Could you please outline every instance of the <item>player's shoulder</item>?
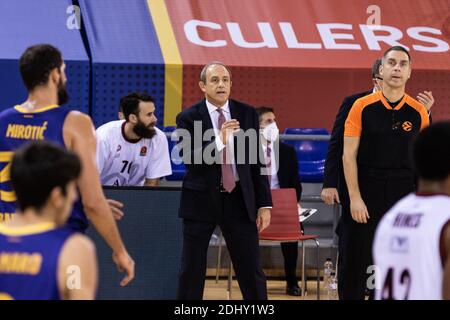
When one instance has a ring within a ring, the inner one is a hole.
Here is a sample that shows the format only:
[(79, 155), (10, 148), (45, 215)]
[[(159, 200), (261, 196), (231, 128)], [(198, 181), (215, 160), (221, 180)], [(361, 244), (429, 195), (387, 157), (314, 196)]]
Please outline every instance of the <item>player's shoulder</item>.
[(85, 113), (81, 111), (76, 110), (72, 110), (62, 107), (61, 106), (61, 110), (64, 109), (66, 109), (68, 112), (68, 116), (73, 119), (79, 120), (80, 121), (84, 121), (88, 120), (91, 121), (91, 120), (90, 116)]
[(412, 202), (417, 201), (417, 197), (415, 193), (414, 194), (413, 192), (406, 195), (395, 203), (390, 211), (400, 210), (405, 207), (410, 205)]
[[(440, 194), (433, 197), (432, 196), (431, 204), (430, 204), (434, 209), (439, 210), (441, 209), (439, 208), (450, 208), (450, 196), (442, 194)], [(446, 212), (449, 210), (445, 210)]]
[(67, 274), (67, 268), (74, 265), (83, 268), (87, 260), (96, 259), (96, 251), (95, 247), (94, 242), (85, 235), (80, 233), (74, 233), (72, 232), (65, 242), (61, 249), (59, 256), (58, 266), (60, 274)]
[(96, 131), (99, 132), (105, 132), (113, 130), (116, 130), (117, 128), (121, 128), (125, 120), (115, 120), (105, 123), (97, 128)]
[(167, 139), (165, 133), (160, 129), (155, 126), (154, 128), (155, 130), (155, 135), (150, 139), (142, 139), (142, 143), (149, 146), (153, 146), (153, 148), (158, 148), (159, 146), (167, 144)]
[(90, 254), (95, 253), (95, 246), (93, 242), (90, 238), (83, 234), (76, 232), (78, 233), (72, 233), (67, 239), (64, 245), (63, 249), (66, 253), (70, 255), (73, 252), (77, 252), (77, 254)]
[(16, 111), (15, 107), (10, 107), (0, 111), (0, 119), (4, 119), (9, 117), (10, 116), (14, 114), (17, 114), (17, 109)]
[(164, 132), (162, 130), (155, 126), (154, 128), (156, 132), (157, 135), (160, 136), (165, 136)]
[(107, 139), (110, 138), (116, 140), (121, 133), (121, 128), (123, 124), (124, 120), (115, 120), (106, 123), (97, 128), (96, 131), (97, 138)]
[(155, 136), (156, 137), (161, 140), (162, 139), (166, 139), (166, 136), (164, 132), (160, 129), (155, 126), (154, 128), (156, 133)]
[(66, 127), (73, 127), (78, 128), (81, 130), (88, 128), (90, 129), (92, 126), (92, 120), (89, 115), (77, 110), (67, 110), (67, 114), (66, 119), (64, 125)]

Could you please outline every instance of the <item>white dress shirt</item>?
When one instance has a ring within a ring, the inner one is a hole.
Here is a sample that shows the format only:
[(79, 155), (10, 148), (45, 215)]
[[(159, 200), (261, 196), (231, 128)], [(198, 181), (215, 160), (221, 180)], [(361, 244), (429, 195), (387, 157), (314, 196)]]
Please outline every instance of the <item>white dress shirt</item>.
[[(232, 169), (235, 181), (239, 181), (239, 177), (236, 168), (234, 156), (234, 140), (232, 134), (225, 145), (221, 139), (220, 130), (218, 127), (218, 122), (220, 113), (216, 110), (219, 108), (212, 104), (206, 99), (206, 105), (208, 109), (210, 117), (215, 133), (215, 141), (217, 149), (220, 153), (227, 145), (226, 151), (227, 153), (227, 162), (232, 164)], [(228, 99), (225, 104), (221, 108), (222, 112), (224, 115), (226, 121), (232, 120), (229, 105)]]
[[(220, 128), (218, 128), (218, 121), (220, 113), (216, 110), (219, 109), (207, 100), (206, 99), (206, 105), (208, 109), (210, 117), (215, 133), (215, 141), (217, 149), (220, 153), (225, 147), (225, 144), (221, 141)], [(239, 181), (239, 177), (237, 172), (235, 163), (234, 158), (234, 142), (233, 135), (231, 135), (226, 144), (227, 158), (228, 161), (231, 162), (235, 181)], [(232, 120), (231, 115), (229, 107), (229, 101), (227, 101), (221, 108), (226, 121)], [(271, 205), (266, 207), (262, 207), (258, 209), (266, 208), (271, 210)]]
[[(278, 170), (276, 162), (275, 151), (274, 153), (273, 143), (270, 143), (271, 153), (271, 171), (270, 188), (273, 189), (280, 189), (280, 186), (277, 174)], [(266, 159), (267, 153), (267, 147), (266, 143), (263, 142), (262, 144), (265, 157)]]

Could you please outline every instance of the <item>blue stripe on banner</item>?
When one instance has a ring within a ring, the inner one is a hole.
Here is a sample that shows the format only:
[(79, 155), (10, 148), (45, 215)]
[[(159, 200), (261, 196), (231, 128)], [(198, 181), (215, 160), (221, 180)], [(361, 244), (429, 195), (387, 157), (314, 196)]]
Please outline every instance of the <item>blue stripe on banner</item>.
[(89, 107), (89, 59), (83, 44), (79, 29), (76, 28), (76, 16), (71, 0), (42, 0), (38, 1), (32, 0), (1, 0), (0, 5), (0, 87), (1, 91), (0, 98), (0, 111), (22, 102), (26, 99), (27, 93), (21, 79), (18, 64), (18, 60), (27, 47), (37, 44), (46, 43), (56, 46), (61, 51), (67, 66), (66, 73), (69, 81), (68, 88), (70, 99), (68, 107), (88, 113)]
[(58, 47), (61, 51), (65, 60), (87, 61), (88, 57), (83, 45), (81, 36), (79, 30), (73, 27), (73, 13), (71, 0), (60, 0), (56, 1), (52, 0), (22, 0), (18, 1), (12, 0), (2, 0), (0, 3), (0, 59), (17, 59), (23, 52), (28, 47), (35, 44), (44, 43), (48, 43)]
[(158, 125), (163, 125), (164, 115), (164, 62), (155, 31), (145, 1), (139, 0), (97, 0), (93, 1), (85, 0), (80, 0), (81, 13), (84, 22), (92, 56), (93, 81), (92, 90), (92, 116), (96, 127), (106, 122), (117, 119), (120, 98), (133, 91), (145, 92), (153, 96), (156, 102), (156, 115), (158, 119)]

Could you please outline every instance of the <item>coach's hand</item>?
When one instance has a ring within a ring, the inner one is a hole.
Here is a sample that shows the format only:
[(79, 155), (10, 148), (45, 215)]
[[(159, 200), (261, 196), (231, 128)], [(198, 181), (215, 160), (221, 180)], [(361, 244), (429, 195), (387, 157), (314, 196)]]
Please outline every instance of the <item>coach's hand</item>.
[(124, 214), (122, 210), (120, 209), (122, 209), (124, 205), (120, 202), (112, 199), (107, 199), (108, 204), (110, 207), (112, 211), (114, 219), (116, 220), (120, 220), (123, 218)]
[(321, 198), (324, 202), (324, 203), (328, 205), (333, 205), (336, 201), (336, 203), (340, 203), (339, 195), (337, 189), (335, 188), (324, 188), (321, 193)]
[(122, 280), (120, 283), (120, 286), (125, 286), (134, 278), (135, 274), (135, 263), (131, 257), (129, 255), (127, 251), (124, 251), (120, 253), (113, 253), (113, 260), (114, 262), (117, 266), (118, 271), (127, 273), (126, 274), (126, 275)]
[(262, 208), (258, 209), (258, 212), (256, 221), (258, 232), (260, 232), (267, 228), (270, 224), (270, 220), (271, 216), (270, 212), (270, 208)]
[(425, 106), (429, 113), (435, 101), (431, 91), (424, 91), (423, 93), (419, 93), (417, 97), (417, 100)]
[(240, 130), (240, 126), (239, 122), (235, 119), (230, 119), (232, 120), (226, 121), (224, 122), (221, 128), (220, 136), (223, 143), (225, 146), (227, 143), (227, 142), (231, 135)]
[(370, 219), (368, 211), (366, 206), (364, 202), (361, 197), (356, 197), (358, 198), (351, 199), (351, 201), (350, 208), (352, 217), (356, 222), (361, 223), (367, 223), (367, 220)]

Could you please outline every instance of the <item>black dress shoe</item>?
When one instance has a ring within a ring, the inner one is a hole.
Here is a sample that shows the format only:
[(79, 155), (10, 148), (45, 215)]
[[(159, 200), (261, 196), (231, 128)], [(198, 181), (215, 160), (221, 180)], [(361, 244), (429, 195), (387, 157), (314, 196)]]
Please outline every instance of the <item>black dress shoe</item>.
[(298, 285), (295, 285), (291, 286), (286, 286), (286, 294), (292, 296), (301, 296), (301, 290), (299, 286)]

